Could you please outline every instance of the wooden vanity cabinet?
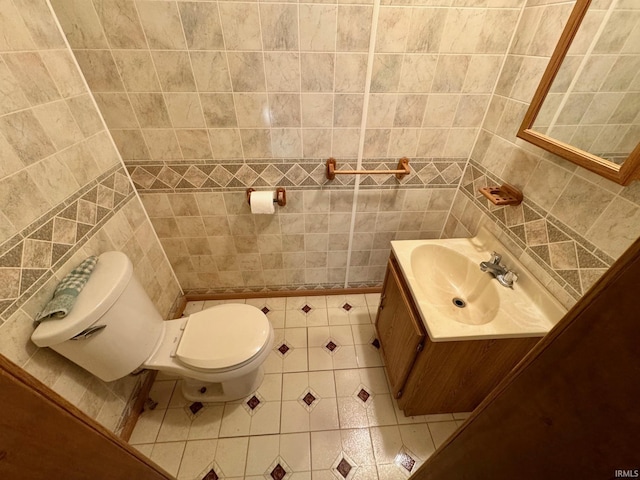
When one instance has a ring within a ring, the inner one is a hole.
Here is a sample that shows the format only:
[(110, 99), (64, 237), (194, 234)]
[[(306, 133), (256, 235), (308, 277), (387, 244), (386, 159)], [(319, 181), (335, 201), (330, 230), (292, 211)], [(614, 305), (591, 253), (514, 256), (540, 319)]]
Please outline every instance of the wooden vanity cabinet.
[(395, 257), (391, 254), (383, 286), (380, 304), (375, 324), (392, 390), (399, 406), (407, 416), (472, 411), (541, 338), (538, 337), (436, 342), (430, 340)]
[(408, 289), (394, 258), (390, 258), (388, 264), (375, 326), (383, 354), (393, 394), (396, 398), (400, 398), (404, 384), (410, 373), (418, 353), (422, 350), (426, 336), (426, 331), (414, 306)]

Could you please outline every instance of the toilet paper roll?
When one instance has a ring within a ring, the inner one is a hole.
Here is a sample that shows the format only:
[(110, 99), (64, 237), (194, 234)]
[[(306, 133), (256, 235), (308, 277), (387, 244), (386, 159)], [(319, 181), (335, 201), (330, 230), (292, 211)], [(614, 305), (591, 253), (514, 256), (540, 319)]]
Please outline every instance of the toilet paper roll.
[(250, 198), (250, 202), (251, 210), (252, 214), (272, 214), (275, 212), (274, 201), (274, 191), (252, 191)]

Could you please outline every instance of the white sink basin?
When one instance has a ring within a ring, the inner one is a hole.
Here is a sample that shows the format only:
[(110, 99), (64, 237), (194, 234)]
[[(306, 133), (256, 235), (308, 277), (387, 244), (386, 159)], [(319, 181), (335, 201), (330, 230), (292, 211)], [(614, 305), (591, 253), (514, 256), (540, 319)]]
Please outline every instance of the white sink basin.
[[(498, 240), (486, 230), (482, 229), (476, 237), (457, 239), (391, 241), (392, 249), (408, 284), (425, 326), (432, 341), (532, 337), (545, 335), (567, 311)], [(518, 279), (513, 288), (504, 287), (489, 273), (480, 271), (479, 263), (489, 259), (493, 250), (503, 255), (502, 263), (518, 274)]]
[(427, 244), (419, 246), (412, 250), (410, 258), (412, 271), (419, 273), (414, 277), (421, 294), (431, 306), (443, 315), (450, 319), (464, 324), (477, 325), (486, 324), (494, 319), (500, 308), (500, 297), (497, 290), (499, 286), (497, 281), (491, 282), (486, 274), (479, 269), (478, 265), (463, 255), (449, 248), (435, 244)]

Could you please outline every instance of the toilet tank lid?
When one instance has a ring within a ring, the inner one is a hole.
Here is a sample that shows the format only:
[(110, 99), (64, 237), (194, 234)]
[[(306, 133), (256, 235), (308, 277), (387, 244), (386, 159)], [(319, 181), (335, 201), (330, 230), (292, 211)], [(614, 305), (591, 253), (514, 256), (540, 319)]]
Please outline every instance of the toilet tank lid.
[(115, 302), (125, 289), (133, 273), (133, 268), (130, 260), (124, 253), (116, 251), (102, 253), (90, 277), (85, 286), (78, 296), (74, 306), (70, 313), (65, 318), (44, 320), (33, 332), (31, 339), (37, 346), (44, 347), (59, 344), (73, 337), (100, 319)]

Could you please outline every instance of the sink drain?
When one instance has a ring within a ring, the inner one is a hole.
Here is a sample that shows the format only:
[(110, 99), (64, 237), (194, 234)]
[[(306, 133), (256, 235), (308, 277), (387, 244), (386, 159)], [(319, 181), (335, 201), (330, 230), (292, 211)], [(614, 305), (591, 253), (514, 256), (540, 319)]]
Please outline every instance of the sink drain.
[(466, 306), (466, 302), (462, 299), (457, 297), (452, 298), (452, 302), (455, 306), (459, 308), (463, 308)]

